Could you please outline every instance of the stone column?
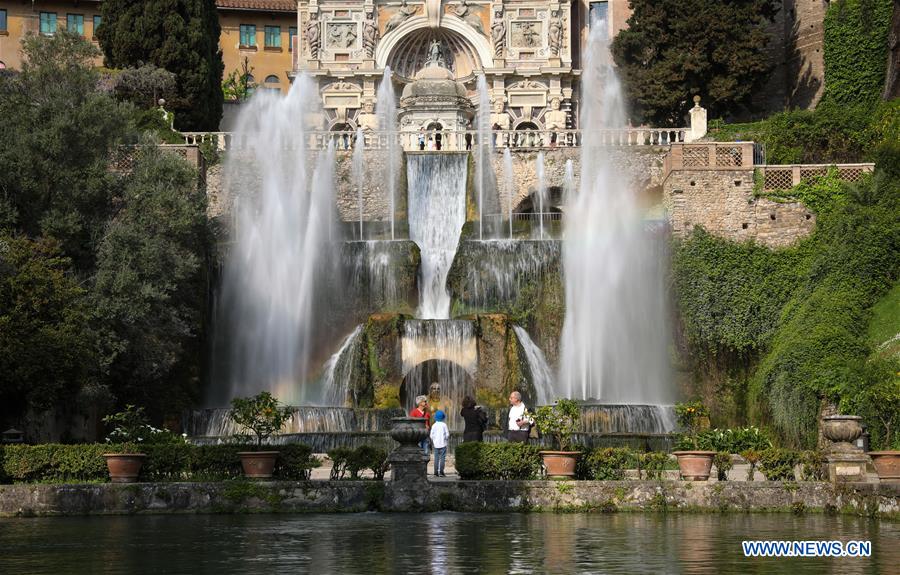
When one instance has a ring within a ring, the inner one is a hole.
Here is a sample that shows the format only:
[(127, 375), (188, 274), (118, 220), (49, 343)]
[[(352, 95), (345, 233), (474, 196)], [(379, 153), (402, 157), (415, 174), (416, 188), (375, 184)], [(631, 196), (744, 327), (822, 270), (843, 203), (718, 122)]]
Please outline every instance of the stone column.
[(696, 141), (706, 136), (707, 132), (707, 110), (699, 105), (700, 100), (700, 96), (694, 96), (694, 106), (690, 111), (690, 128), (684, 140), (688, 143)]
[(424, 454), (418, 443), (427, 438), (428, 434), (425, 424), (426, 420), (422, 418), (401, 417), (392, 419), (391, 437), (400, 444), (389, 456), (389, 460), (392, 470), (392, 481), (406, 484), (413, 483), (420, 483), (427, 484), (427, 464), (429, 457)]

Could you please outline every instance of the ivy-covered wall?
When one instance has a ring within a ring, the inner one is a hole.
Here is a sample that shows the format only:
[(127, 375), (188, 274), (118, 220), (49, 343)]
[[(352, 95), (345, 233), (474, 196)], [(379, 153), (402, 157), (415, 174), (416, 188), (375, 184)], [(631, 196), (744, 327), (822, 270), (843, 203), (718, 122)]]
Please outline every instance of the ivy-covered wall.
[(829, 7), (825, 17), (824, 55), (825, 75), (825, 100), (835, 103), (848, 104), (877, 101), (883, 92), (887, 59), (888, 43), (887, 39), (893, 5), (892, 0), (835, 0)]

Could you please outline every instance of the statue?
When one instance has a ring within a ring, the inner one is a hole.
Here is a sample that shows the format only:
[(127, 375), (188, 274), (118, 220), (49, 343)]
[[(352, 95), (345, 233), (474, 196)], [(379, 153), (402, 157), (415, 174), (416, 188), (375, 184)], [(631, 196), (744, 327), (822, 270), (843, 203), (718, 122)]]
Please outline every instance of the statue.
[(467, 0), (461, 0), (460, 4), (454, 10), (455, 15), (471, 26), (480, 34), (484, 35), (484, 31), (481, 19), (475, 12), (470, 9), (467, 3)]
[(319, 23), (316, 19), (314, 14), (311, 14), (305, 29), (305, 34), (310, 58), (317, 59), (319, 51), (319, 31), (320, 33)]
[(368, 101), (363, 103), (362, 111), (357, 115), (357, 126), (366, 132), (374, 131), (378, 130), (378, 118), (375, 112), (375, 103)]
[(386, 34), (396, 28), (416, 13), (416, 7), (412, 7), (408, 6), (406, 0), (402, 0), (401, 5), (397, 12), (390, 17), (387, 22), (384, 30)]
[(556, 97), (551, 99), (551, 109), (545, 113), (544, 120), (545, 128), (548, 130), (564, 130), (566, 127), (566, 122), (567, 116), (566, 112), (560, 109), (561, 105), (560, 98)]
[(506, 37), (506, 26), (502, 11), (496, 11), (494, 17), (494, 21), (491, 27), (491, 36), (495, 53), (495, 57), (500, 58), (502, 55)]
[(510, 117), (504, 110), (505, 104), (502, 98), (498, 98), (493, 103), (493, 111), (490, 116), (490, 121), (493, 129), (506, 130), (510, 130)]
[(369, 12), (363, 25), (363, 45), (367, 58), (374, 58), (375, 49), (378, 39), (378, 30), (374, 18), (374, 13)]
[(440, 41), (434, 38), (431, 43), (429, 49), (429, 55), (425, 65), (446, 68), (446, 65)]
[(550, 19), (548, 39), (550, 50), (552, 56), (558, 56), (560, 51), (563, 35), (563, 22), (559, 11), (554, 11)]

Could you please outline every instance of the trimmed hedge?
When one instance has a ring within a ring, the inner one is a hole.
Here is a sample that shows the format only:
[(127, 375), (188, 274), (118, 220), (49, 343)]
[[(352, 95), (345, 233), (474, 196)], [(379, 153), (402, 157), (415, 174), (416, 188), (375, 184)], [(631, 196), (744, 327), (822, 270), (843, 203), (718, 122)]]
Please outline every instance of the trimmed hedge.
[[(0, 481), (5, 483), (18, 482), (87, 482), (108, 480), (108, 473), (103, 453), (122, 452), (120, 446), (113, 444), (43, 444), (39, 445), (16, 445), (0, 448)], [(219, 480), (241, 477), (242, 471), (238, 452), (252, 450), (248, 445), (221, 445), (199, 446), (183, 443), (179, 444), (148, 444), (140, 447), (147, 456), (139, 479), (146, 481)], [(275, 478), (301, 480), (309, 479), (311, 468), (319, 466), (320, 462), (312, 456), (312, 448), (301, 444), (277, 445), (279, 453), (275, 469)]]
[(495, 443), (465, 442), (458, 446), (455, 453), (456, 463), (456, 469), (462, 479), (519, 480), (536, 479), (541, 475), (542, 463), (539, 453), (541, 449), (537, 446), (521, 443)]

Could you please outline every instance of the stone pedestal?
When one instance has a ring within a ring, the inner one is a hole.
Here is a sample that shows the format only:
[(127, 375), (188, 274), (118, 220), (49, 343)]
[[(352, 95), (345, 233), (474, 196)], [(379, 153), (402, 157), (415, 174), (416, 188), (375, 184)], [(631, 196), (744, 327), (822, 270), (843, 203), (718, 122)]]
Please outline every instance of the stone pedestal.
[(388, 459), (391, 465), (393, 482), (410, 483), (422, 482), (427, 484), (427, 464), (429, 457), (424, 454), (418, 444), (428, 436), (424, 418), (416, 418), (404, 417), (392, 419), (391, 437), (401, 445), (390, 454)]
[(833, 483), (856, 482), (861, 482), (866, 480), (866, 468), (869, 461), (869, 457), (862, 453), (835, 453), (826, 456), (828, 474), (829, 480)]

